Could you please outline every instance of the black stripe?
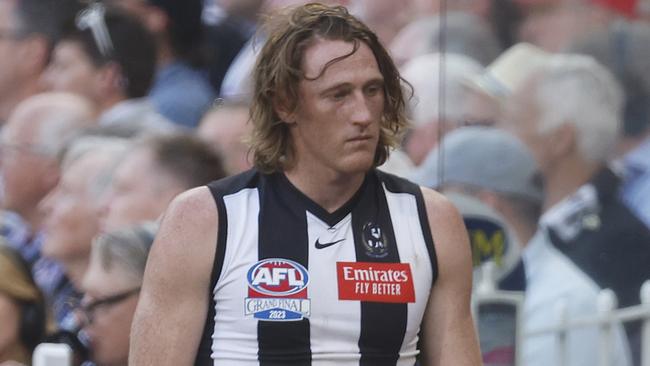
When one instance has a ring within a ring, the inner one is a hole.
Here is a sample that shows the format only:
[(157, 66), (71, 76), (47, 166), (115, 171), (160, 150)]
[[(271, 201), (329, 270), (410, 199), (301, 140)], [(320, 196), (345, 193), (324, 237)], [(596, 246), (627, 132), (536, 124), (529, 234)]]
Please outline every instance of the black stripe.
[[(259, 243), (258, 242), (259, 259), (274, 258), (283, 258), (295, 261), (308, 268), (308, 240), (306, 216), (305, 211), (292, 195), (282, 194), (286, 191), (278, 186), (282, 184), (275, 179), (262, 179), (260, 190)], [(261, 366), (300, 365), (311, 366), (310, 329), (309, 319), (305, 319), (298, 321), (276, 322), (258, 320), (258, 357)]]
[[(375, 175), (370, 175), (360, 201), (356, 208), (352, 212), (352, 225), (355, 244), (356, 258), (358, 262), (377, 262), (398, 263), (400, 260), (392, 224), (385, 195)], [(373, 366), (396, 365), (405, 334), (407, 322), (407, 304), (397, 303), (382, 303), (361, 301), (361, 332), (358, 344), (361, 353), (360, 366)], [(364, 228), (370, 224), (374, 224), (381, 228), (384, 234), (383, 241), (388, 249), (386, 253), (378, 253), (368, 249), (364, 242)]]
[(221, 274), (226, 250), (226, 242), (228, 226), (225, 204), (223, 197), (214, 186), (208, 186), (214, 198), (218, 214), (218, 232), (215, 256), (211, 273), (210, 287), (208, 289), (209, 300), (207, 317), (195, 361), (195, 366), (206, 366), (214, 364), (211, 358), (212, 348), (212, 336), (214, 332), (215, 323), (216, 307), (213, 291)]
[(425, 204), (423, 196), (421, 191), (418, 186), (417, 192), (414, 192), (416, 200), (417, 207), (420, 224), (422, 231), (424, 239), (431, 263), (432, 275), (432, 287), (436, 280), (438, 276), (437, 258), (435, 250), (434, 243), (429, 222)]

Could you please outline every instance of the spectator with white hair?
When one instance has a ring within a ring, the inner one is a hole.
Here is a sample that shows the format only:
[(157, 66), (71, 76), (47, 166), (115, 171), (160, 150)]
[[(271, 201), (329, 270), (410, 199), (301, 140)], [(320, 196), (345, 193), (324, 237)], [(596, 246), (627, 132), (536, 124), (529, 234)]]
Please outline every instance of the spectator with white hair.
[[(618, 194), (619, 178), (606, 164), (617, 142), (622, 108), (622, 93), (614, 77), (591, 57), (569, 54), (552, 56), (548, 63), (537, 70), (514, 92), (505, 125), (524, 141), (532, 152), (540, 168), (546, 193), (540, 225), (556, 248), (567, 256), (601, 288), (611, 288), (617, 296), (619, 306), (624, 307), (640, 303), (639, 295), (640, 287), (650, 276), (650, 231), (622, 202)], [(634, 323), (625, 327), (633, 345), (640, 329)]]
[[(412, 119), (413, 127), (406, 137), (404, 144), (404, 150), (416, 166), (421, 164), (428, 153), (438, 142), (440, 132), (443, 134), (463, 124), (468, 120), (474, 119), (468, 113), (465, 102), (469, 89), (464, 85), (466, 80), (479, 74), (483, 69), (477, 62), (465, 56), (454, 54), (428, 54), (415, 58), (403, 66), (402, 75), (413, 87), (413, 96), (409, 102), (409, 108)], [(441, 77), (441, 65), (444, 57), (444, 77)], [(444, 93), (444, 99), (441, 99), (441, 93)]]
[(621, 193), (626, 204), (650, 227), (650, 158), (650, 89), (650, 47), (650, 25), (640, 22), (628, 22), (620, 21), (612, 24), (605, 30), (590, 35), (570, 47), (573, 52), (589, 54), (610, 69), (620, 82), (625, 92), (625, 101), (623, 125), (623, 135), (618, 147), (618, 155), (622, 163), (625, 182)]
[(89, 339), (91, 359), (97, 366), (126, 365), (128, 358), (130, 328), (138, 300), (148, 254), (156, 234), (157, 226), (152, 221), (138, 225), (104, 233), (94, 239), (88, 269), (83, 277), (82, 288), (84, 292), (82, 307), (85, 317), (84, 330)]
[(124, 139), (92, 137), (82, 137), (72, 142), (63, 157), (61, 165), (61, 178), (57, 185), (43, 200), (39, 206), (44, 216), (43, 228), (44, 236), (42, 250), (43, 255), (61, 264), (65, 275), (63, 283), (58, 286), (55, 300), (52, 305), (58, 327), (64, 330), (73, 330), (78, 328), (79, 320), (73, 311), (79, 306), (81, 282), (88, 265), (92, 238), (99, 233), (99, 210), (100, 198), (105, 191), (108, 179), (116, 163), (122, 158), (129, 144)]
[(12, 247), (18, 250), (27, 262), (31, 265), (36, 282), (43, 292), (48, 303), (52, 304), (62, 277), (61, 267), (50, 260), (41, 257), (43, 215), (38, 209), (39, 202), (52, 190), (59, 180), (60, 172), (57, 157), (66, 141), (81, 130), (94, 124), (94, 108), (85, 98), (71, 94), (59, 93), (43, 93), (27, 98), (17, 106), (2, 130), (0, 137), (0, 167), (3, 178), (3, 211), (0, 217), (0, 235), (4, 237)]

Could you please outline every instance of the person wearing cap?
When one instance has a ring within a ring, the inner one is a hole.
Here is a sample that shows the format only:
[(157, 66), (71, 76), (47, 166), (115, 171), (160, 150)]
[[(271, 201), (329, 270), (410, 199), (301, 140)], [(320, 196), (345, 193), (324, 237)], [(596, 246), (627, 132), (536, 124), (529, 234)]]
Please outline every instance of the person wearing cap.
[[(640, 287), (650, 276), (650, 231), (622, 202), (619, 195), (620, 178), (606, 165), (619, 137), (619, 122), (622, 118), (622, 93), (614, 77), (591, 57), (573, 54), (553, 55), (549, 62), (529, 76), (515, 92), (509, 103), (503, 126), (516, 134), (530, 149), (540, 169), (545, 191), (540, 227), (549, 237), (555, 249), (561, 251), (600, 288), (614, 290), (620, 307), (640, 304)], [(639, 350), (635, 345), (640, 333), (639, 323), (627, 323), (626, 328), (634, 354)]]
[(46, 329), (46, 311), (43, 296), (34, 282), (28, 265), (17, 251), (7, 246), (5, 242), (0, 242), (0, 365), (11, 361), (24, 364), (29, 364), (31, 360), (31, 355), (35, 347), (43, 339)]
[[(526, 284), (523, 319), (523, 332), (528, 333), (550, 326), (556, 318), (555, 303), (562, 302), (566, 305), (568, 320), (598, 314), (597, 299), (600, 289), (584, 272), (565, 255), (553, 247), (544, 231), (536, 228), (544, 196), (536, 163), (532, 154), (521, 141), (506, 131), (494, 128), (467, 127), (450, 132), (442, 142), (443, 154), (435, 150), (428, 158), (415, 180), (427, 185), (441, 188), (444, 193), (457, 192), (473, 195), (496, 210), (513, 230), (519, 242), (523, 245), (522, 254), (526, 275)], [(599, 329), (594, 326), (570, 330), (567, 334), (565, 365), (598, 365), (597, 354), (590, 350), (598, 342)], [(522, 347), (523, 364), (529, 366), (543, 366), (560, 364), (562, 355), (556, 344), (554, 334), (525, 337)], [(614, 355), (615, 365), (629, 365), (630, 357), (627, 342), (623, 331), (619, 326), (615, 330)], [(443, 176), (436, 175), (441, 163)]]

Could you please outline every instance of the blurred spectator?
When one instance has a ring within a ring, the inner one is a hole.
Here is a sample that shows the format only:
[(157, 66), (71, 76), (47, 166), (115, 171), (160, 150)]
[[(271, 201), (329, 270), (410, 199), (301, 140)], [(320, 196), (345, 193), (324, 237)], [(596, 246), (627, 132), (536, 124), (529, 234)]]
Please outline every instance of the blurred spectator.
[[(531, 150), (540, 168), (546, 193), (540, 225), (548, 235), (554, 247), (566, 255), (601, 288), (611, 288), (617, 296), (619, 306), (624, 307), (640, 303), (639, 290), (644, 281), (650, 278), (650, 231), (621, 201), (619, 194), (619, 178), (607, 166), (606, 162), (617, 142), (622, 111), (622, 94), (613, 76), (589, 56), (569, 55), (553, 55), (550, 61), (535, 72), (515, 91), (505, 125), (517, 134)], [(639, 334), (638, 323), (626, 326), (634, 355), (638, 355), (636, 344)]]
[(76, 0), (2, 0), (0, 6), (0, 126), (5, 122), (16, 105), (24, 99), (40, 91), (39, 78), (46, 66), (50, 57), (50, 51), (64, 21), (74, 16), (81, 6)]
[(156, 232), (156, 224), (148, 223), (102, 234), (94, 239), (88, 269), (83, 279), (82, 288), (85, 294), (82, 307), (86, 316), (84, 328), (89, 340), (91, 358), (97, 366), (126, 365), (128, 358), (130, 328), (137, 303), (148, 254)]
[[(447, 132), (474, 119), (467, 112), (465, 102), (467, 98), (467, 88), (463, 85), (467, 80), (480, 74), (483, 69), (477, 62), (465, 56), (453, 54), (427, 54), (414, 59), (402, 67), (402, 77), (413, 86), (413, 96), (409, 102), (409, 106), (413, 127), (408, 133), (403, 144), (405, 152), (416, 166), (420, 165), (431, 149), (438, 143), (438, 139)], [(440, 77), (441, 69), (444, 56), (444, 77)], [(440, 97), (444, 92), (444, 100)]]
[[(57, 157), (67, 140), (82, 129), (94, 123), (94, 111), (91, 104), (80, 96), (62, 93), (44, 93), (30, 97), (19, 104), (11, 115), (0, 136), (0, 165), (4, 182), (4, 196), (3, 209), (13, 212), (4, 211), (0, 217), (0, 235), (8, 240), (10, 245), (19, 251), (27, 262), (31, 265), (36, 282), (43, 292), (50, 306), (56, 301), (58, 289), (64, 281), (62, 270), (58, 264), (49, 259), (41, 257), (41, 248), (43, 240), (42, 227), (43, 214), (38, 210), (38, 204), (58, 182), (60, 174)], [(55, 316), (61, 315), (55, 311)]]
[(32, 352), (36, 346), (43, 339), (46, 329), (46, 310), (43, 296), (34, 282), (28, 265), (18, 252), (0, 242), (0, 364), (11, 361), (23, 364), (30, 364)]
[(412, 21), (416, 14), (414, 11), (413, 0), (393, 1), (395, 0), (351, 0), (348, 7), (351, 13), (364, 23), (375, 32), (381, 42), (386, 45), (390, 44), (396, 34), (407, 24)]
[(171, 135), (146, 138), (129, 151), (129, 157), (118, 165), (102, 205), (102, 231), (109, 231), (119, 229), (145, 221), (158, 219), (172, 199), (178, 194), (188, 189), (206, 184), (225, 176), (221, 159), (208, 145), (197, 138), (189, 135)]
[(203, 27), (201, 22), (202, 0), (111, 0), (110, 2), (136, 16), (153, 35), (157, 46), (157, 63), (154, 81), (148, 96), (158, 112), (171, 121), (185, 127), (196, 127), (205, 111), (209, 108), (215, 97), (215, 93), (208, 81), (207, 76), (200, 68), (204, 65), (201, 49), (203, 42)]
[(155, 111), (154, 107), (146, 97), (149, 91), (153, 78), (156, 54), (153, 36), (134, 18), (129, 15), (112, 8), (105, 8), (98, 2), (78, 14), (76, 21), (70, 23), (65, 27), (61, 40), (56, 44), (53, 54), (53, 58), (43, 77), (44, 83), (49, 89), (76, 93), (89, 98), (100, 112), (99, 125), (126, 128), (134, 131), (167, 130), (172, 128), (171, 123)]
[(210, 144), (223, 159), (224, 164), (227, 174), (232, 175), (242, 172), (251, 168), (252, 166), (248, 159), (248, 147), (243, 140), (248, 134), (251, 127), (249, 123), (249, 108), (247, 104), (241, 103), (231, 103), (227, 102), (214, 108), (207, 113), (202, 120), (197, 132), (198, 137)]
[(213, 24), (208, 24), (206, 31), (206, 45), (208, 52), (208, 69), (210, 81), (215, 91), (220, 91), (222, 82), (228, 68), (244, 45), (254, 34), (256, 27), (257, 18), (264, 0), (213, 0), (218, 8), (222, 12), (222, 16)]
[(619, 144), (625, 182), (622, 188), (623, 200), (650, 228), (650, 72), (650, 25), (638, 22), (620, 22), (613, 23), (607, 30), (589, 35), (584, 39), (571, 46), (569, 50), (590, 55), (606, 66), (617, 77), (623, 88), (625, 99), (622, 140)]
[(483, 65), (487, 65), (499, 55), (501, 49), (491, 29), (484, 19), (472, 14), (457, 11), (447, 13), (444, 19), (438, 14), (413, 21), (400, 30), (390, 44), (391, 54), (396, 64), (400, 66), (418, 56), (430, 53), (439, 53), (443, 52), (459, 54), (469, 57)]
[(126, 150), (126, 141), (113, 138), (83, 137), (74, 141), (65, 153), (61, 165), (62, 174), (59, 183), (43, 200), (39, 207), (44, 215), (43, 229), (44, 235), (42, 250), (42, 255), (55, 260), (62, 265), (66, 278), (65, 283), (59, 287), (53, 308), (59, 328), (67, 330), (78, 329), (79, 319), (73, 312), (79, 306), (81, 280), (88, 266), (91, 242), (93, 237), (99, 233), (99, 210), (100, 198), (105, 190), (108, 178), (117, 161), (121, 159)]
[[(524, 300), (523, 333), (530, 333), (553, 324), (556, 320), (556, 304), (562, 300), (566, 306), (568, 320), (587, 315), (598, 315), (597, 300), (600, 287), (586, 276), (580, 268), (552, 246), (545, 232), (536, 230), (543, 198), (541, 183), (533, 155), (520, 140), (504, 131), (493, 128), (468, 127), (458, 129), (447, 135), (443, 141), (445, 151), (442, 157), (436, 152), (427, 160), (429, 177), (422, 182), (430, 186), (442, 188), (444, 193), (457, 192), (472, 195), (496, 210), (513, 230), (524, 248), (522, 253), (526, 271), (526, 295)], [(573, 329), (567, 333), (566, 365), (594, 365), (598, 363), (598, 354), (589, 350), (600, 339), (597, 325)], [(524, 338), (522, 364), (529, 366), (557, 365), (564, 356), (557, 347), (554, 336), (549, 334)], [(617, 365), (630, 365), (630, 357), (627, 342), (621, 327), (615, 330), (615, 359)], [(435, 176), (438, 162), (444, 165), (442, 177)]]

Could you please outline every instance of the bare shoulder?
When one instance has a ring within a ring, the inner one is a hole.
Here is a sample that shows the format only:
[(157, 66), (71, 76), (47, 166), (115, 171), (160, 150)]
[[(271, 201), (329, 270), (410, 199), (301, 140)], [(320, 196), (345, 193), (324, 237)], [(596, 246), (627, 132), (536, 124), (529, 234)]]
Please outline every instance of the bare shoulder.
[(458, 210), (445, 196), (438, 192), (429, 188), (421, 187), (427, 213), (432, 230), (437, 231), (438, 229), (451, 228), (457, 229), (459, 226), (464, 229), (464, 225)]
[[(171, 268), (186, 268), (185, 274), (190, 275), (192, 269), (196, 269), (198, 275), (209, 273), (214, 257), (216, 246), (218, 216), (215, 202), (207, 187), (198, 187), (182, 193), (171, 202), (164, 215), (150, 255), (150, 262), (157, 263), (162, 271)], [(155, 268), (147, 268), (153, 272), (157, 272)]]

